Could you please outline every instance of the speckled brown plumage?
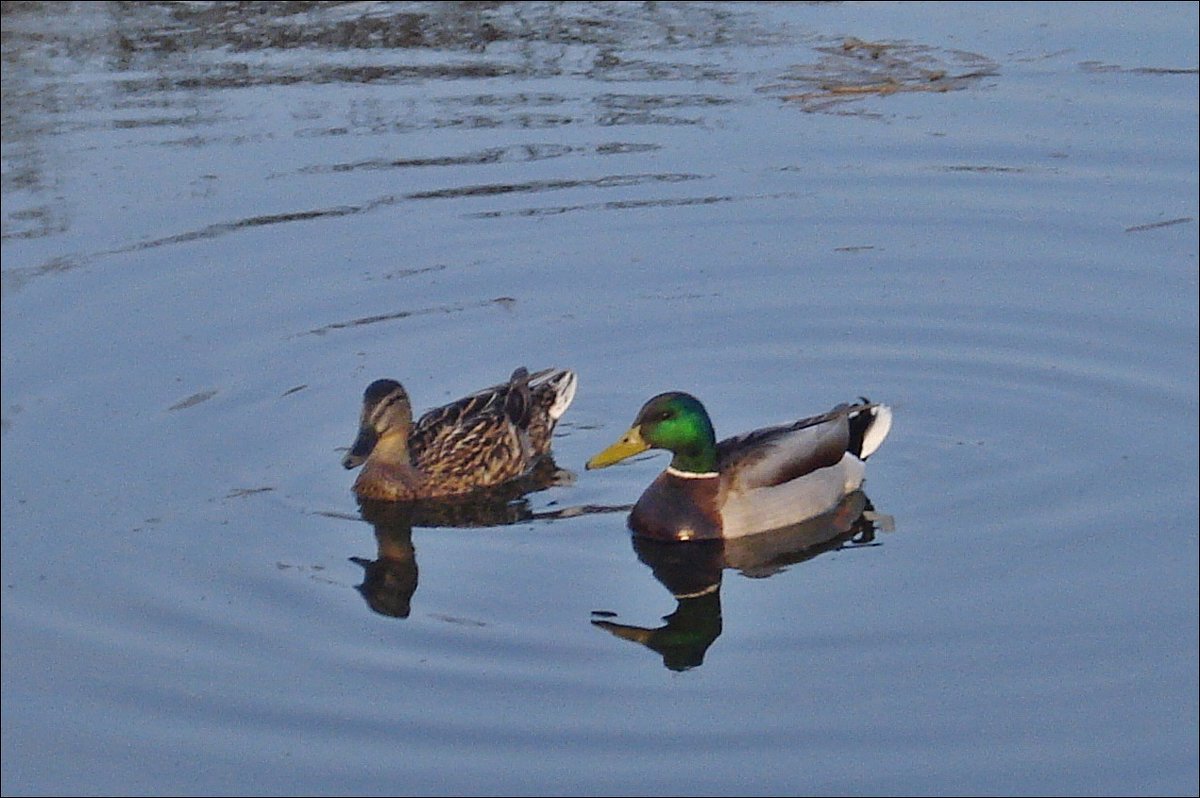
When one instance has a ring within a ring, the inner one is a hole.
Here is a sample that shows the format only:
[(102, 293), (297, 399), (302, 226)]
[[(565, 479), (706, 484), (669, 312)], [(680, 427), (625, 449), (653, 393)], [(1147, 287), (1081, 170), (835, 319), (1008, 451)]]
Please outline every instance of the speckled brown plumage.
[(540, 458), (549, 453), (554, 427), (573, 399), (576, 382), (574, 372), (550, 368), (531, 375), (519, 367), (508, 381), (428, 411), (413, 425), (408, 397), (402, 386), (394, 380), (377, 380), (365, 390), (359, 435), (342, 463), (348, 468), (363, 465), (352, 490), (363, 499), (405, 501), (456, 496), (500, 485), (525, 475)]

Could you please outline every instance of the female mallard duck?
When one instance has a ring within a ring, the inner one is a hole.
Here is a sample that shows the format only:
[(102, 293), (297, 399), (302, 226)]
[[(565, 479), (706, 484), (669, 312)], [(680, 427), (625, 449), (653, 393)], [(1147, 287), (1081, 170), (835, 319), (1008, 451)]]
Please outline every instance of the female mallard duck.
[(360, 498), (396, 501), (445, 498), (497, 486), (523, 476), (550, 450), (552, 430), (574, 398), (577, 379), (574, 371), (548, 368), (531, 376), (524, 368), (516, 369), (508, 382), (488, 388), (427, 412), (414, 424), (408, 395), (397, 381), (383, 378), (370, 384), (364, 393), (359, 433), (342, 463), (348, 469), (363, 465), (352, 489)]
[(791, 525), (825, 513), (862, 484), (866, 459), (879, 448), (891, 426), (891, 408), (862, 399), (861, 403), (840, 405), (826, 413), (783, 425), (765, 428), (716, 442), (711, 420), (702, 403), (688, 393), (670, 392), (653, 397), (641, 409), (632, 427), (621, 439), (588, 461), (587, 469), (606, 467), (650, 448), (669, 450), (674, 455), (669, 465), (640, 496), (628, 519), (633, 532), (651, 538), (679, 541), (739, 537)]

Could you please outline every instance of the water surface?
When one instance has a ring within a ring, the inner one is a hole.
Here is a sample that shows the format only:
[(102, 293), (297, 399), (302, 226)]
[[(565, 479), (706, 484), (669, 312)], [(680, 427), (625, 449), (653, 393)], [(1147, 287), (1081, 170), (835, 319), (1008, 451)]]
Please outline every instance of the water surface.
[[(3, 11), (2, 787), (5, 794), (1197, 794), (1197, 8), (1195, 4), (366, 3), (5, 3)], [(672, 388), (701, 396), (722, 435), (798, 418), (863, 395), (892, 404), (897, 419), (864, 484), (873, 523), (811, 525), (736, 551), (654, 552), (631, 541), (623, 511), (665, 463), (660, 454), (594, 473), (582, 464), (623, 432), (646, 397)], [(523, 498), (465, 519), (362, 513), (339, 462), (355, 431), (361, 389), (378, 376), (402, 379), (418, 412), (505, 378), (515, 366), (576, 368), (581, 387), (554, 440), (556, 474)]]

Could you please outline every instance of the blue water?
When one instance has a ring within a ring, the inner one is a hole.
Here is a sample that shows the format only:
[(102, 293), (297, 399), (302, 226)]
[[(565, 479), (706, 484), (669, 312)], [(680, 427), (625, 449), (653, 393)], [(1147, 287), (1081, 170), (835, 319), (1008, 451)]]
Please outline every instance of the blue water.
[[(3, 14), (2, 776), (3, 794), (1197, 794), (1198, 780), (1197, 4), (605, 4), (366, 4), (5, 3)], [(622, 434), (648, 396), (675, 388), (702, 398), (721, 436), (798, 418), (864, 394), (894, 407), (896, 426), (867, 469), (873, 534), (822, 527), (727, 552), (717, 591), (681, 600), (630, 539), (623, 511), (666, 463), (662, 454), (591, 472), (582, 463)], [(362, 388), (379, 376), (402, 380), (418, 412), (505, 378), (516, 365), (573, 367), (581, 387), (553, 442), (563, 478), (481, 525), (397, 524), (362, 517), (339, 459), (354, 436)], [(363, 599), (368, 565), (390, 564), (394, 616)]]

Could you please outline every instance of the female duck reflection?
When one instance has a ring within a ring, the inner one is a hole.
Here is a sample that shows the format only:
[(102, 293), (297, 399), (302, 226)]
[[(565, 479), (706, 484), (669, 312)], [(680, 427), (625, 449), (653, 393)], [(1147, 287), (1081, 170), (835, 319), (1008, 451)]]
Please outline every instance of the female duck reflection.
[(662, 541), (636, 535), (631, 538), (639, 560), (650, 568), (656, 579), (672, 593), (678, 603), (675, 612), (663, 617), (665, 625), (652, 628), (613, 623), (614, 613), (595, 611), (592, 623), (618, 637), (637, 642), (660, 654), (667, 669), (682, 671), (701, 665), (708, 649), (722, 632), (720, 590), (724, 568), (734, 569), (749, 577), (766, 577), (827, 552), (851, 547), (875, 545), (876, 528), (890, 529), (890, 518), (877, 514), (863, 491), (854, 491), (829, 513), (788, 527), (741, 538), (700, 540), (686, 542)]
[(406, 619), (410, 615), (412, 597), (418, 586), (418, 569), (412, 535), (413, 526), (473, 528), (491, 527), (595, 513), (628, 512), (632, 506), (574, 506), (553, 510), (534, 511), (527, 496), (554, 486), (569, 484), (574, 480), (574, 474), (557, 466), (552, 457), (547, 456), (538, 462), (530, 473), (518, 480), (460, 498), (409, 502), (397, 502), (359, 498), (361, 516), (374, 526), (377, 549), (375, 560), (351, 556), (351, 561), (364, 568), (364, 578), (358, 589), (369, 607), (381, 615)]
[(378, 555), (374, 560), (350, 558), (366, 570), (360, 591), (373, 611), (395, 617), (408, 617), (419, 577), (411, 535), (413, 526), (460, 527), (496, 526), (568, 514), (571, 510), (534, 514), (524, 494), (573, 481), (573, 475), (555, 467), (550, 451), (555, 426), (575, 398), (577, 375), (569, 369), (547, 368), (532, 374), (519, 366), (506, 381), (429, 410), (414, 423), (409, 396), (401, 384), (393, 379), (377, 379), (364, 390), (358, 434), (343, 460), (345, 469), (362, 468), (353, 486), (363, 517), (375, 526)]

